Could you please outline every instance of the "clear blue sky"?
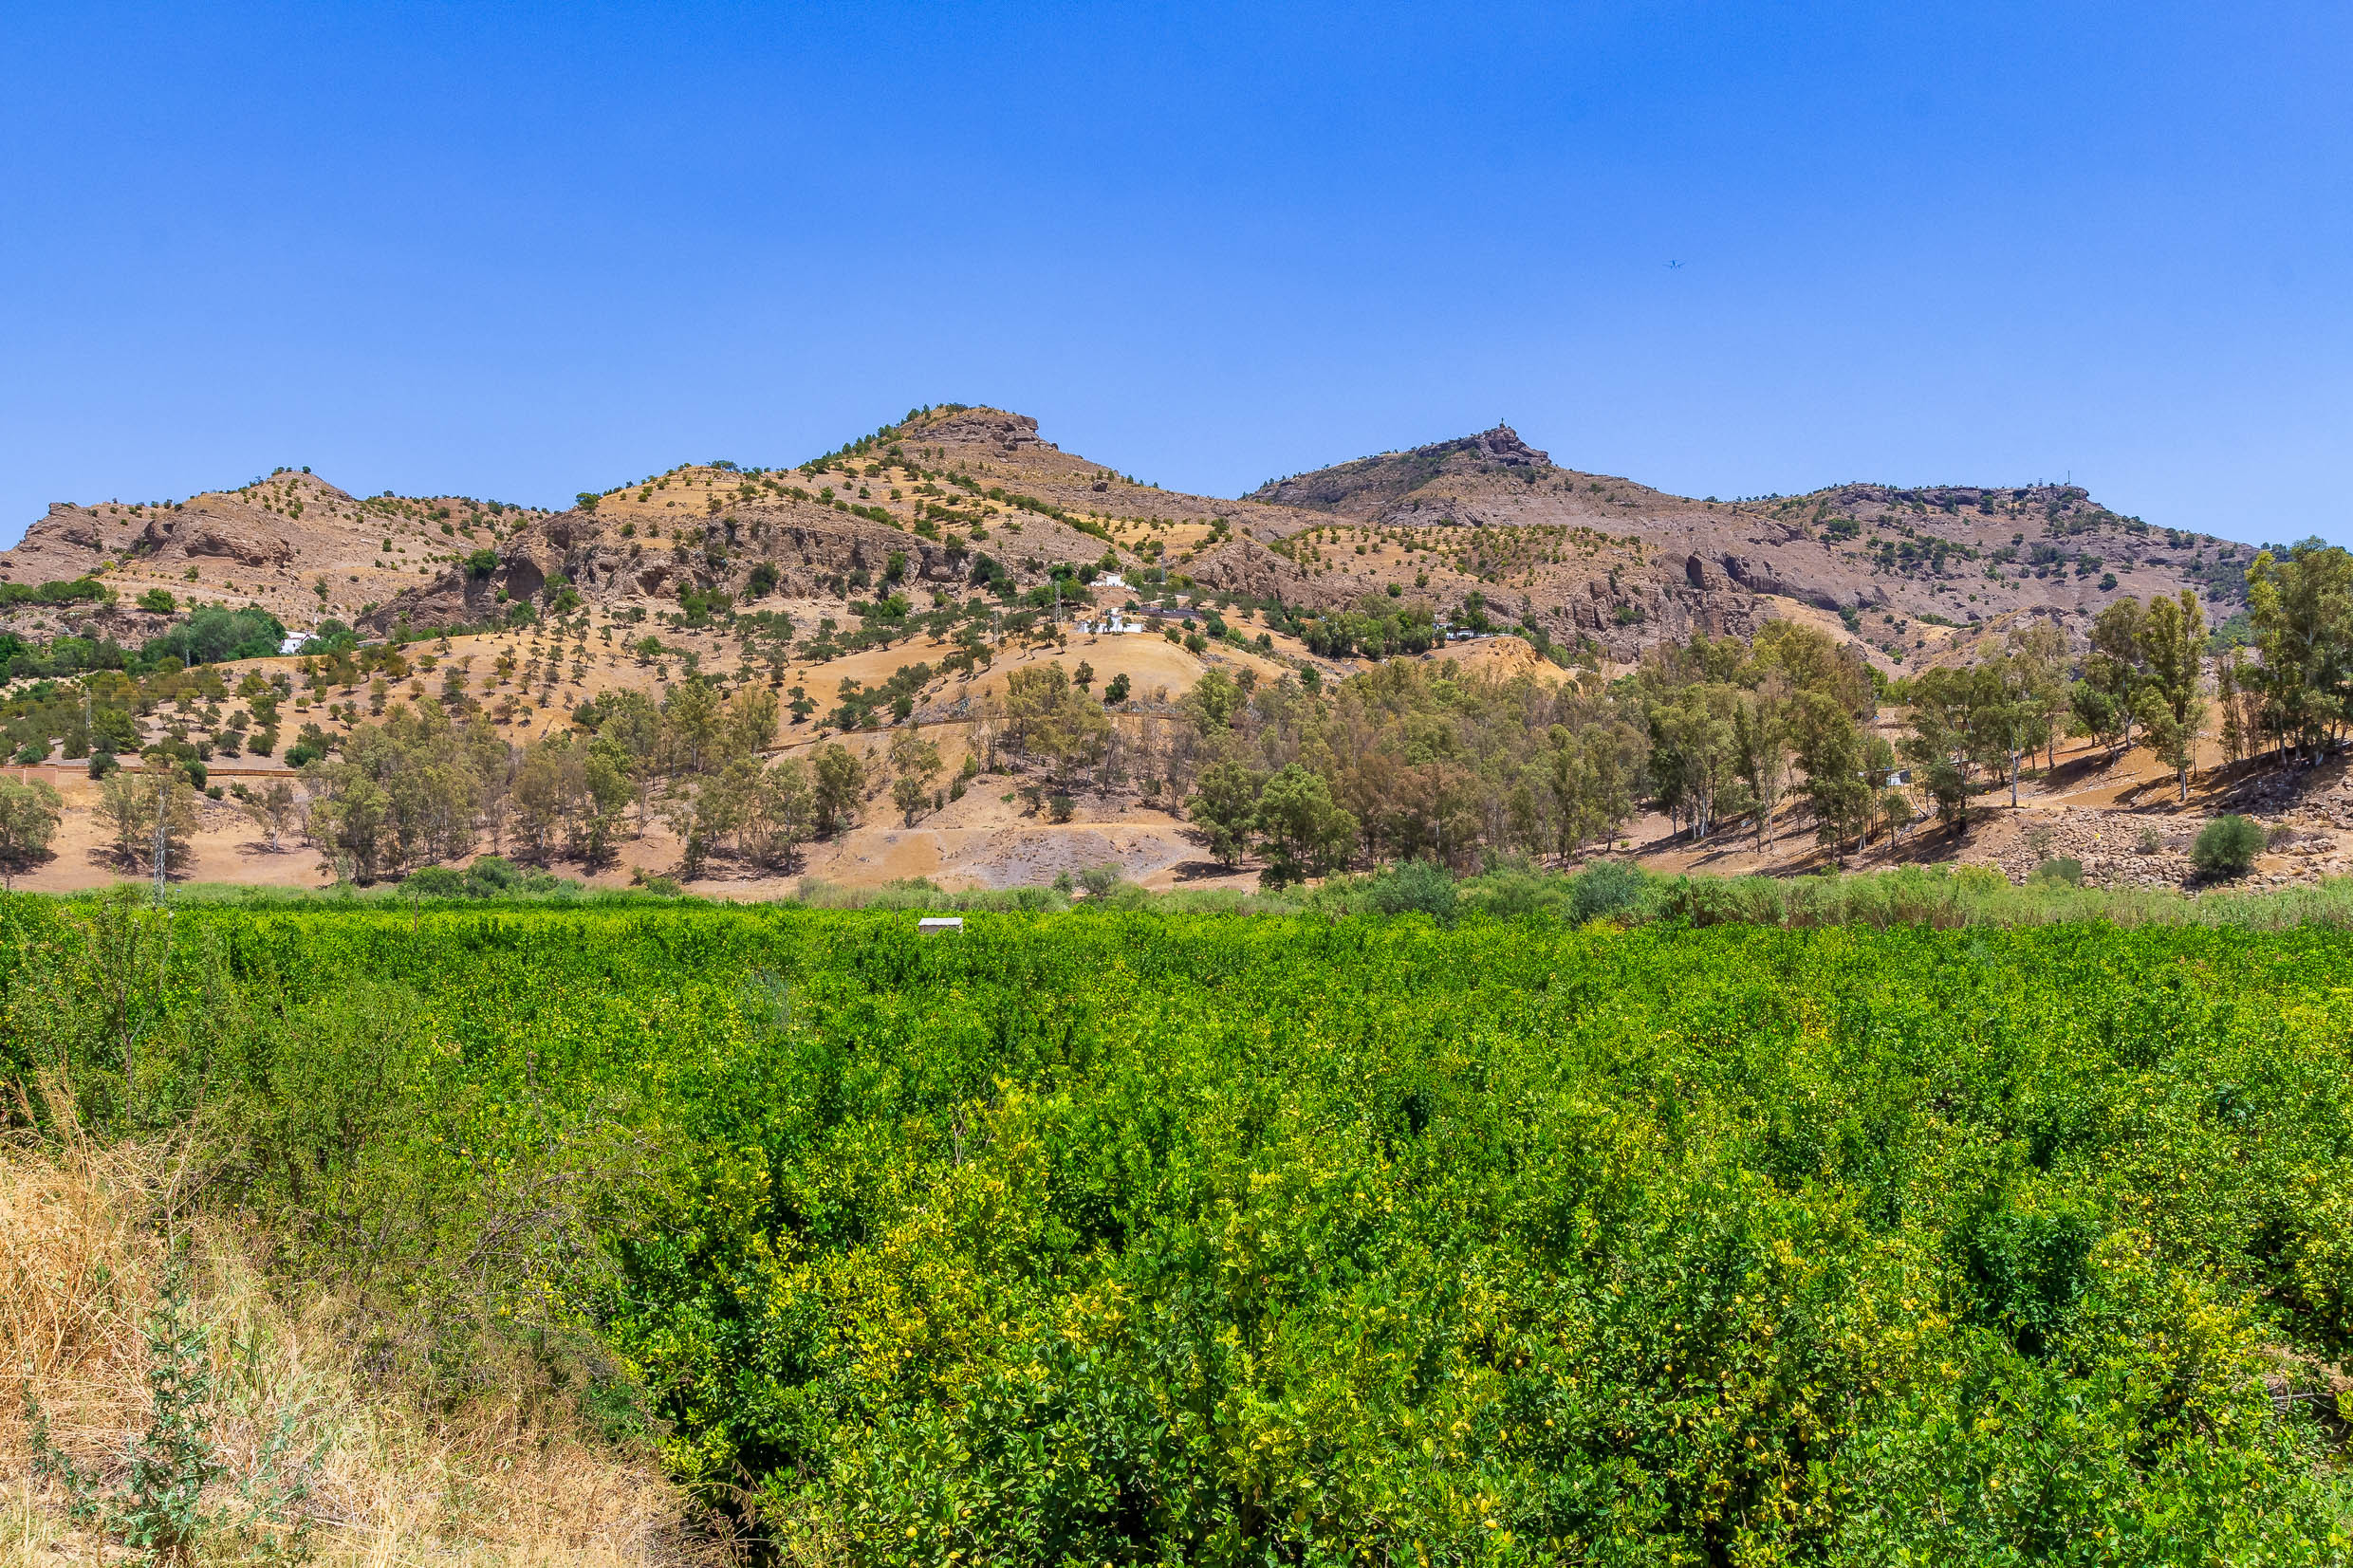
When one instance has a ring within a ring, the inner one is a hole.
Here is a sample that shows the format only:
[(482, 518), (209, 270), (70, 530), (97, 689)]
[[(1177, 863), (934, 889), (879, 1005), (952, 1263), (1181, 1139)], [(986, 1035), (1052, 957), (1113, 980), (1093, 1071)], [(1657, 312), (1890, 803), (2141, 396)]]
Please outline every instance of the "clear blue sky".
[(346, 486), (554, 503), (686, 460), (796, 461), (927, 401), (991, 402), (1032, 413), (1064, 447), (1176, 488), (1232, 494), (1269, 476), (1510, 420), (1561, 461), (1700, 495), (1797, 490), (1842, 479), (2011, 483), (2069, 474), (2124, 511), (2245, 539), (2353, 535), (2353, 9), (2342, 5), (1654, 5), (1528, 7), (908, 5), (20, 4), (0, 12), (0, 544), (55, 499), (172, 498), (301, 463)]

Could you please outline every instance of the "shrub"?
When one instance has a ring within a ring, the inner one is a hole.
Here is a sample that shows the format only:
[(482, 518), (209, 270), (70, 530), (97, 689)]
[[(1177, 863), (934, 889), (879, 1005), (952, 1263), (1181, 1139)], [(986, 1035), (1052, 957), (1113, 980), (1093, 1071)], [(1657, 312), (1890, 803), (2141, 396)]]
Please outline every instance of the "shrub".
[(142, 654), (149, 661), (172, 656), (190, 666), (276, 655), (287, 632), (280, 619), (255, 605), (232, 612), (217, 605), (200, 605), (182, 622), (143, 644)]
[(453, 898), (470, 896), (467, 876), (454, 867), (436, 864), (419, 868), (403, 878), (399, 885), (402, 891), (419, 897)]
[(2200, 873), (2210, 876), (2236, 876), (2246, 874), (2264, 846), (2265, 837), (2262, 826), (2241, 814), (2227, 814), (2212, 821), (2198, 834), (2192, 850), (2192, 861)]
[(2043, 859), (2030, 874), (2029, 880), (2041, 882), (2058, 881), (2072, 886), (2081, 886), (2084, 871), (2080, 860), (2069, 856)]
[(1411, 860), (1396, 865), (1374, 879), (1368, 892), (1372, 908), (1384, 914), (1422, 913), (1443, 923), (1452, 923), (1457, 909), (1457, 891), (1454, 880), (1444, 868), (1430, 861)]
[(1648, 880), (1640, 869), (1618, 861), (1603, 861), (1587, 869), (1572, 880), (1570, 910), (1575, 919), (1582, 921), (1613, 915), (1634, 909), (1641, 902)]

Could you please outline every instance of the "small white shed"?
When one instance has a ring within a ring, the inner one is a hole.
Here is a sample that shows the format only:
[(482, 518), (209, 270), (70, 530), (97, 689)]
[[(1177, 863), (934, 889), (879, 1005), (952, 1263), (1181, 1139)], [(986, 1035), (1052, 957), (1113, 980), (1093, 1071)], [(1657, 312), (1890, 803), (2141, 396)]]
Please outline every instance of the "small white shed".
[(962, 918), (953, 916), (939, 917), (920, 917), (917, 927), (918, 932), (924, 934), (934, 934), (960, 932), (964, 923)]

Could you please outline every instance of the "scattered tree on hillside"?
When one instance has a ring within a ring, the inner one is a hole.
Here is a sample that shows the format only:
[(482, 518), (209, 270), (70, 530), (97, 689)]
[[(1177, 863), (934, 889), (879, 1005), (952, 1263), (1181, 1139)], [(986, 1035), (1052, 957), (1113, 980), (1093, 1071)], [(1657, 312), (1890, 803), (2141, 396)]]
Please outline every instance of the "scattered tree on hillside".
[(47, 854), (61, 820), (63, 800), (58, 791), (46, 783), (0, 779), (0, 888), (12, 889), (13, 876)]
[(887, 757), (894, 776), (892, 790), (893, 802), (908, 826), (933, 797), (933, 783), (942, 767), (938, 746), (909, 729), (895, 737)]

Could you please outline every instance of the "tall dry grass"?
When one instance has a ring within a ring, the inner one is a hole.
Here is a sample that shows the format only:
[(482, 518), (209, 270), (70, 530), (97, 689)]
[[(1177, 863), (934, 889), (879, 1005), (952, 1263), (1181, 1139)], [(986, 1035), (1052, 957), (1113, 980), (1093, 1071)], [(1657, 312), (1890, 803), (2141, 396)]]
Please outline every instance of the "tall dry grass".
[(550, 1417), (547, 1400), (478, 1395), (450, 1414), (370, 1379), (332, 1327), (337, 1312), (292, 1316), (268, 1291), (242, 1239), (196, 1212), (184, 1196), (194, 1186), (189, 1146), (166, 1141), (100, 1146), (74, 1136), (62, 1145), (0, 1147), (0, 1567), (116, 1559), (119, 1552), (70, 1523), (59, 1487), (34, 1479), (25, 1392), (37, 1400), (59, 1449), (113, 1481), (149, 1417), (144, 1324), (177, 1246), (190, 1318), (205, 1327), (213, 1383), (208, 1432), (229, 1472), (218, 1501), (234, 1511), (236, 1477), (254, 1474), (265, 1446), (283, 1430), (308, 1469), (309, 1494), (298, 1507), (310, 1518), (315, 1560), (340, 1568), (492, 1564), (641, 1565), (711, 1560), (725, 1555), (715, 1543), (683, 1531), (684, 1502), (649, 1462), (617, 1454), (576, 1423)]

